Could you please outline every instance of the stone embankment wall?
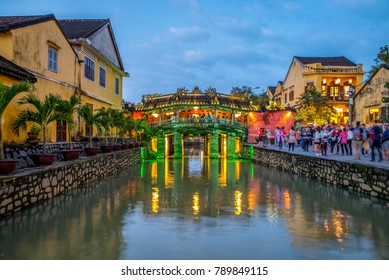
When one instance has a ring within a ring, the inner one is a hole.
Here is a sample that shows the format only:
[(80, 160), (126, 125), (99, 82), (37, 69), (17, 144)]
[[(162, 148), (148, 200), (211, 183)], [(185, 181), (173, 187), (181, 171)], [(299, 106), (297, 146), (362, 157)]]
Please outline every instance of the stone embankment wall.
[(245, 146), (245, 157), (252, 157), (255, 162), (265, 166), (293, 173), (303, 177), (319, 180), (336, 186), (341, 187), (387, 200), (389, 200), (389, 168), (383, 168), (352, 162), (339, 161), (327, 158), (296, 154), (280, 151), (257, 147)]
[(53, 165), (45, 167), (27, 168), (11, 176), (0, 177), (0, 216), (4, 216), (19, 211), (23, 208), (28, 207), (67, 191), (76, 188), (81, 187), (90, 182), (114, 174), (119, 171), (132, 166), (141, 162), (142, 158), (142, 148), (114, 152), (107, 154), (100, 154), (96, 156), (81, 158), (77, 160), (68, 162), (57, 162)]

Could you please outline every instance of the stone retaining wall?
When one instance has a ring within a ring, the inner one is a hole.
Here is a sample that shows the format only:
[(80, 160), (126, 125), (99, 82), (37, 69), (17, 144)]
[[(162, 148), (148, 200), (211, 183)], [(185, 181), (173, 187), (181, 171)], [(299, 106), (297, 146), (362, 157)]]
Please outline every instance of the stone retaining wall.
[(298, 176), (310, 178), (329, 183), (335, 186), (341, 187), (387, 200), (389, 200), (389, 168), (381, 168), (353, 162), (347, 162), (339, 161), (327, 158), (295, 154), (282, 151), (272, 150), (264, 148), (249, 146), (245, 146), (245, 155), (251, 157), (257, 163), (262, 165), (297, 174)]
[(8, 176), (0, 177), (0, 216), (4, 216), (19, 211), (23, 208), (28, 207), (44, 200), (55, 196), (66, 191), (83, 186), (89, 182), (106, 177), (138, 163), (142, 160), (142, 148), (135, 148), (135, 149), (119, 151), (106, 154), (102, 154), (92, 157), (81, 158), (77, 160), (69, 162), (57, 162), (51, 166), (28, 169), (28, 168), (18, 172), (12, 176)]

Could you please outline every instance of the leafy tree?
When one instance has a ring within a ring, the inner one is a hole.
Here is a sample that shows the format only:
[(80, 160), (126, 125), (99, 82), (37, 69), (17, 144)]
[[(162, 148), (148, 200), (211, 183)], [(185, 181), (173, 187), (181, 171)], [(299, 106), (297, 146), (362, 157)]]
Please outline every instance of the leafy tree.
[(298, 99), (298, 103), (299, 107), (296, 111), (296, 117), (300, 118), (304, 121), (311, 121), (317, 124), (322, 124), (327, 121), (330, 120), (331, 116), (335, 115), (336, 111), (326, 98), (320, 91), (317, 91), (315, 87), (313, 87), (300, 95)]
[(4, 160), (5, 158), (3, 145), (3, 141), (2, 124), (3, 114), (5, 110), (14, 97), (23, 92), (27, 92), (31, 91), (32, 87), (33, 86), (29, 83), (27, 82), (23, 82), (18, 84), (14, 84), (10, 87), (7, 87), (1, 83), (0, 84), (0, 160)]
[(244, 85), (241, 88), (238, 86), (232, 88), (230, 94), (232, 96), (249, 99), (250, 98), (254, 95), (253, 89), (251, 87)]
[(389, 47), (388, 45), (384, 45), (386, 46), (381, 47), (375, 59), (374, 58), (375, 65), (371, 67), (373, 68), (368, 72), (368, 77), (369, 79), (378, 71), (381, 66), (381, 65), (385, 64), (389, 65)]
[(274, 100), (269, 100), (269, 105), (265, 108), (268, 110), (274, 110), (272, 111), (280, 110), (284, 110), (285, 108), (285, 107), (281, 105), (278, 101)]

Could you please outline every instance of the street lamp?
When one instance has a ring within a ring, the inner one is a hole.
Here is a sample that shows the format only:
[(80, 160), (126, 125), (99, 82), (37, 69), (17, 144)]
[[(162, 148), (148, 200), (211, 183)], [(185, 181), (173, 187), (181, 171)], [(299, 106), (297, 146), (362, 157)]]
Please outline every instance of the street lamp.
[(352, 124), (352, 113), (353, 101), (353, 97), (355, 93), (355, 88), (354, 86), (350, 86), (348, 91), (349, 101), (349, 108), (348, 121), (351, 126)]

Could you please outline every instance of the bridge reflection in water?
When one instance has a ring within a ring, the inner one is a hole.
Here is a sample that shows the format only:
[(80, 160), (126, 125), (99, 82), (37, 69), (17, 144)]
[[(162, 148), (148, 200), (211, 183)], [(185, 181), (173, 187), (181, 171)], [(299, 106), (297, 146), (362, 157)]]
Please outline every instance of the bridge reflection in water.
[(0, 220), (0, 259), (389, 259), (389, 212), (385, 202), (315, 182), (301, 180), (296, 176), (261, 167), (245, 161), (232, 161), (225, 159), (210, 159), (206, 157), (185, 157), (181, 159), (166, 159), (161, 161), (147, 162), (105, 180), (55, 198), (45, 203), (12, 216)]

